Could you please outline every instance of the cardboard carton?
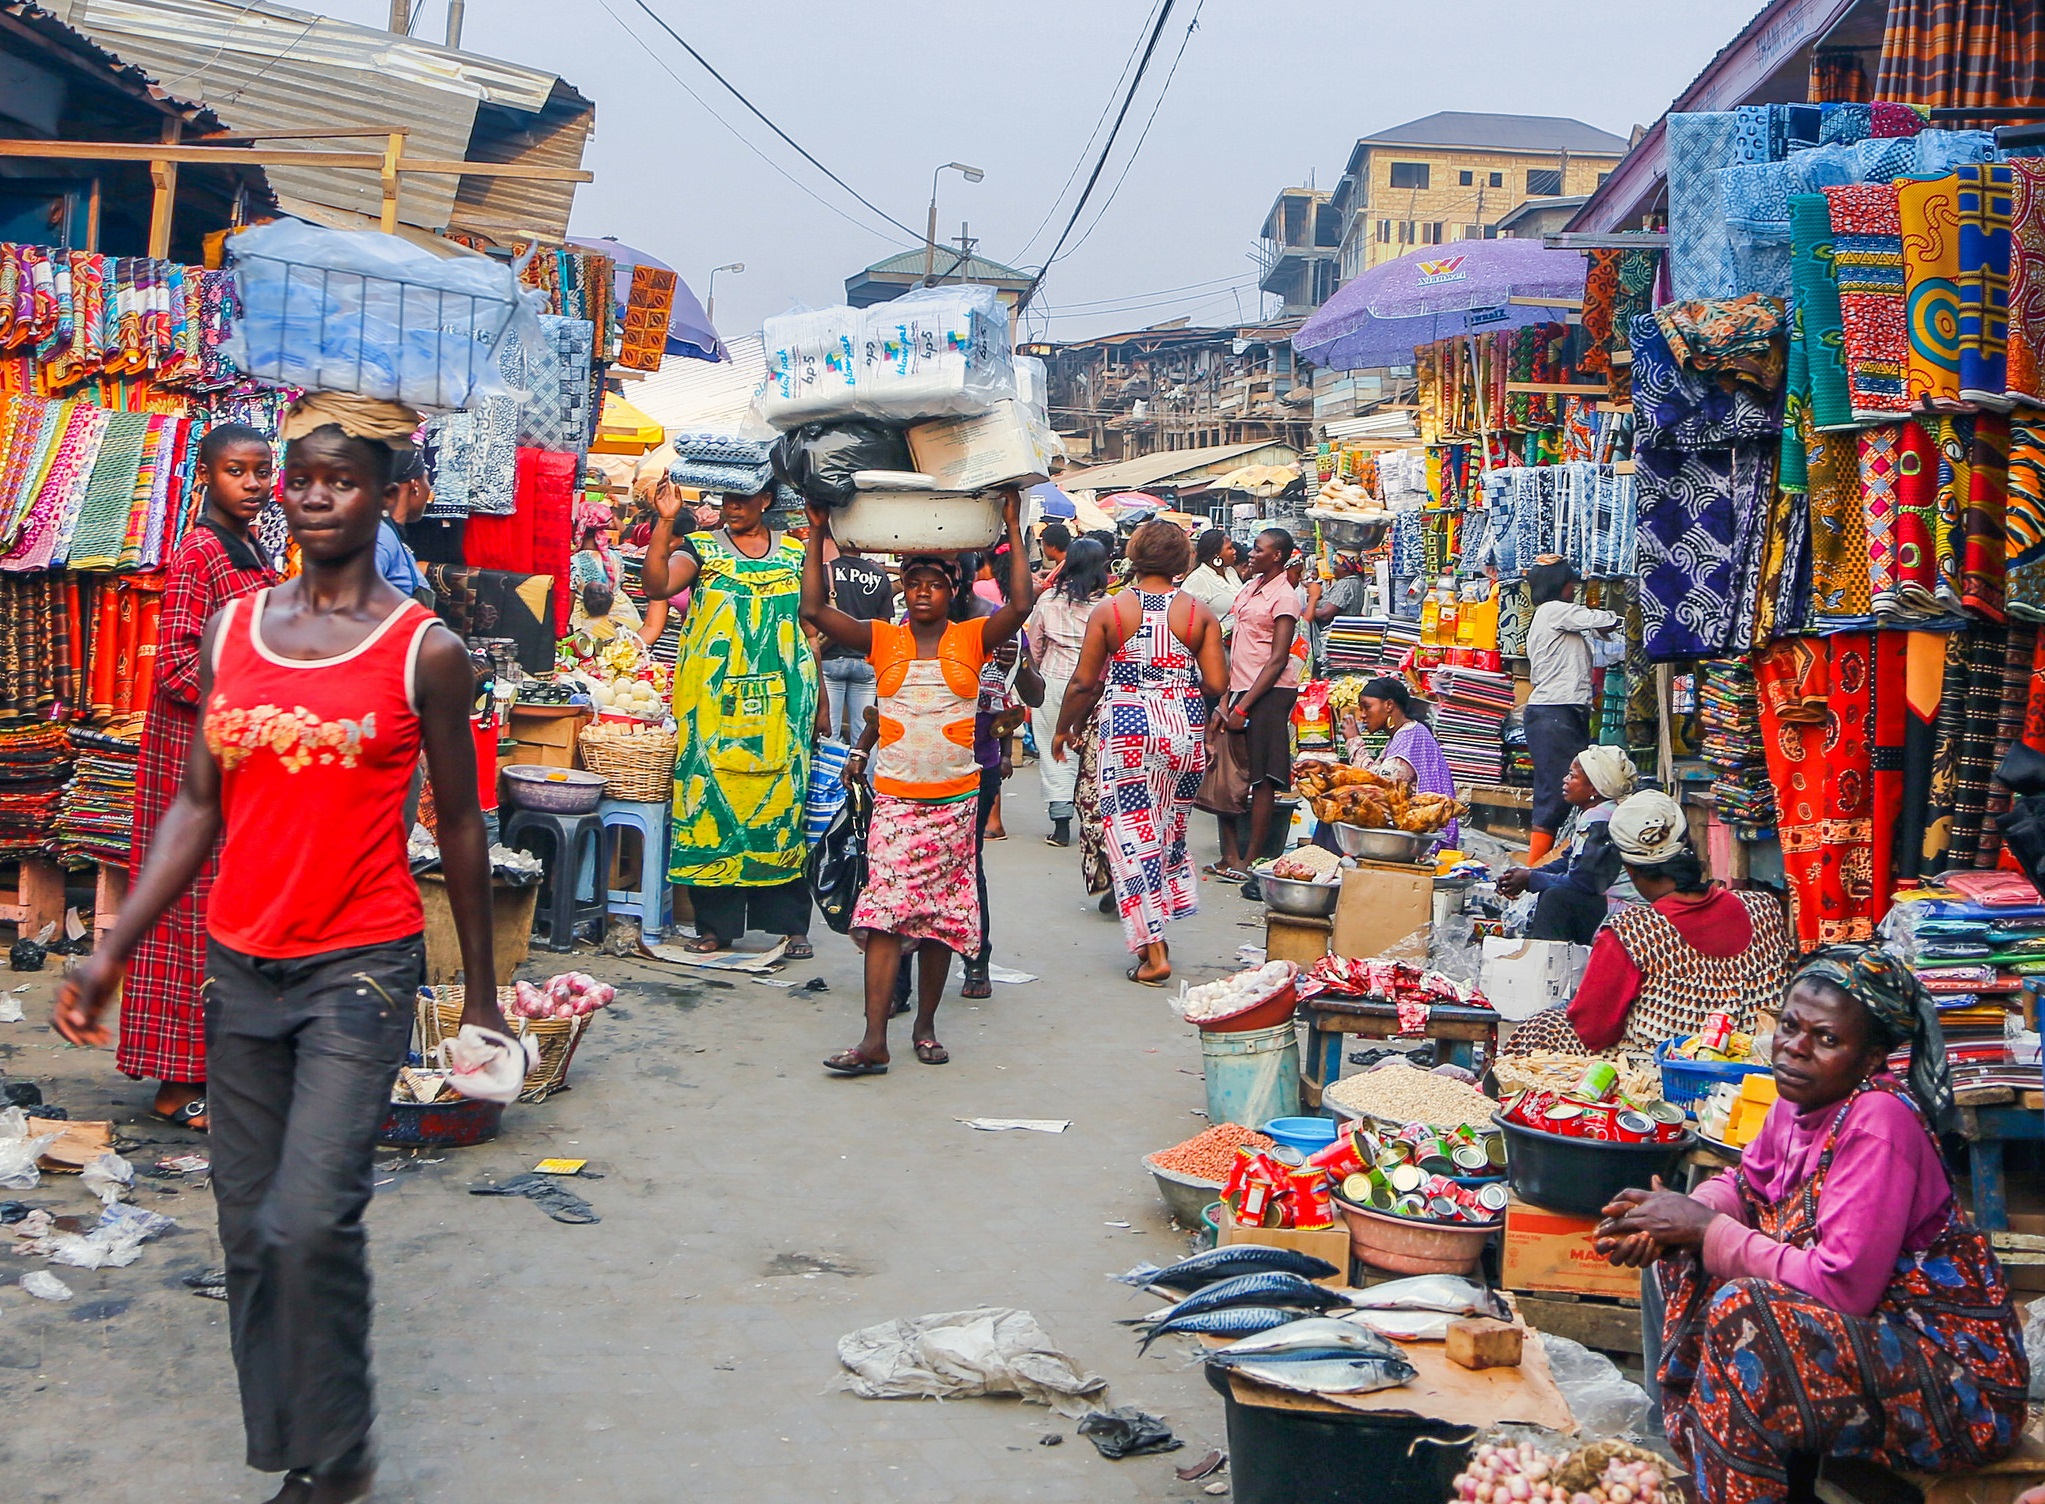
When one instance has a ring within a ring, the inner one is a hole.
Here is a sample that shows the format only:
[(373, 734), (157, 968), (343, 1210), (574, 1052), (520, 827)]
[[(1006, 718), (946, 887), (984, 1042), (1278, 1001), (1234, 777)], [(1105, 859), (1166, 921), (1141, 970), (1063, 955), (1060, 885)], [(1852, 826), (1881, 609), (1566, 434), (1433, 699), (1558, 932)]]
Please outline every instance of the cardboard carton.
[(1334, 954), (1353, 959), (1372, 959), (1418, 931), (1425, 932), (1432, 923), (1433, 868), (1383, 863), (1362, 863), (1344, 871), (1342, 889), (1336, 907), (1332, 939)]
[(1335, 1266), (1337, 1273), (1319, 1282), (1332, 1287), (1348, 1287), (1351, 1262), (1351, 1242), (1347, 1228), (1339, 1220), (1334, 1228), (1317, 1230), (1275, 1229), (1237, 1226), (1224, 1204), (1217, 1237), (1218, 1246), (1244, 1243), (1289, 1249), (1323, 1260)]
[(940, 419), (913, 425), (906, 432), (916, 470), (932, 477), (940, 491), (974, 492), (998, 486), (1028, 487), (1048, 479), (1049, 457), (1045, 436), (1021, 402), (1006, 400), (995, 403), (988, 413), (970, 417)]
[(1560, 942), (1488, 936), (1482, 942), (1481, 989), (1503, 1019), (1518, 1022), (1547, 1009), (1564, 1006), (1573, 994), (1589, 958), (1589, 947)]
[(1501, 1263), (1501, 1283), (1506, 1289), (1638, 1299), (1641, 1272), (1612, 1265), (1594, 1247), (1594, 1235), (1599, 1219), (1552, 1211), (1529, 1204), (1512, 1195), (1505, 1213)]

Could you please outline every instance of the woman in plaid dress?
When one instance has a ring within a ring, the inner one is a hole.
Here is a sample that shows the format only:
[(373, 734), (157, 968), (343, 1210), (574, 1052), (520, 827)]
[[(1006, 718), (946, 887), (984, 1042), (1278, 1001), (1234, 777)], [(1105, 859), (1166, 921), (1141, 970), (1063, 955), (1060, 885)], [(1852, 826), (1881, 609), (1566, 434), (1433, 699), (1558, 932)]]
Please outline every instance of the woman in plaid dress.
[[(168, 564), (153, 688), (144, 722), (137, 772), (130, 871), (140, 871), (158, 823), (178, 793), (196, 726), (202, 632), (209, 616), (229, 601), (280, 580), (249, 529), (271, 492), (273, 460), (269, 440), (252, 428), (228, 423), (211, 429), (200, 444), (198, 469), (207, 499), (201, 515)], [(206, 1069), (202, 997), (206, 899), (214, 878), (216, 857), (135, 950), (122, 994), (117, 1067), (130, 1078), (159, 1080), (152, 1114), (173, 1123), (204, 1131)]]

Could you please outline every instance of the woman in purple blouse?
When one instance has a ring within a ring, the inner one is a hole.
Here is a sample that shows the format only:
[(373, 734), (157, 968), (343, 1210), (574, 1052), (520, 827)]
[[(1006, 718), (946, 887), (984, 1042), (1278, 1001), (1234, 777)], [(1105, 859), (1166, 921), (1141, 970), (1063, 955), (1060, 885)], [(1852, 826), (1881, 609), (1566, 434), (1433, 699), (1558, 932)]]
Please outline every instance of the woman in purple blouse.
[[(1368, 682), (1360, 694), (1359, 711), (1366, 730), (1375, 733), (1391, 728), (1391, 739), (1383, 755), (1373, 765), (1374, 772), (1413, 787), (1416, 792), (1453, 796), (1456, 792), (1452, 773), (1440, 746), (1428, 724), (1418, 715), (1418, 705), (1402, 681), (1380, 676)], [(1452, 821), (1439, 833), (1439, 849), (1453, 849), (1459, 836), (1459, 821)], [(1352, 761), (1356, 750), (1353, 745), (1350, 750)]]
[[(1774, 1039), (1772, 1062), (1779, 1098), (1738, 1167), (1686, 1196), (1660, 1188), (1624, 1191), (1607, 1209), (1597, 1245), (1618, 1265), (1654, 1264), (1642, 1293), (1665, 1301), (1659, 1372), (1668, 1437), (1694, 1474), (1701, 1504), (1760, 1504), (1789, 1497), (1825, 1456), (1848, 1456), (1927, 1474), (1977, 1468), (2010, 1454), (2023, 1433), (2029, 1374), (2020, 1325), (1989, 1239), (1960, 1213), (1931, 1126), (1953, 1103), (1936, 1004), (1906, 964), (1874, 946), (1831, 946), (1806, 957), (1794, 975)], [(1897, 1051), (1908, 1058), (1906, 1081), (1889, 1074)]]

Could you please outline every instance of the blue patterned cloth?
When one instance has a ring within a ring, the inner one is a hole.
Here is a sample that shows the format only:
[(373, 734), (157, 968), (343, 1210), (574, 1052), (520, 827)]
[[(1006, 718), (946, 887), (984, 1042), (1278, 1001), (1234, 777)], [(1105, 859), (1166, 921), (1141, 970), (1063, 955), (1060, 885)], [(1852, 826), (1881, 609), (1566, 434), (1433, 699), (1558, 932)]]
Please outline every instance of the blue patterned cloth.
[(1665, 128), (1670, 238), (1669, 267), (1673, 297), (1679, 300), (1733, 296), (1742, 290), (1724, 217), (1716, 173), (1735, 162), (1741, 119), (1735, 112), (1677, 113), (1668, 114)]
[(771, 466), (765, 463), (755, 466), (705, 463), (682, 457), (670, 467), (669, 478), (673, 485), (715, 492), (751, 496), (768, 491), (774, 486)]
[(1872, 130), (1871, 107), (1868, 103), (1845, 102), (1831, 102), (1820, 106), (1822, 113), (1820, 139), (1823, 144), (1856, 142), (1868, 137)]
[(765, 442), (746, 439), (723, 433), (690, 431), (677, 434), (671, 442), (677, 454), (690, 460), (704, 463), (755, 466), (768, 463), (771, 445)]
[(1743, 381), (1729, 391), (1710, 376), (1679, 365), (1654, 314), (1635, 315), (1631, 327), (1637, 451), (1648, 448), (1696, 451), (1725, 447), (1742, 440), (1753, 439), (1779, 443), (1781, 408), (1779, 397), (1764, 397)]

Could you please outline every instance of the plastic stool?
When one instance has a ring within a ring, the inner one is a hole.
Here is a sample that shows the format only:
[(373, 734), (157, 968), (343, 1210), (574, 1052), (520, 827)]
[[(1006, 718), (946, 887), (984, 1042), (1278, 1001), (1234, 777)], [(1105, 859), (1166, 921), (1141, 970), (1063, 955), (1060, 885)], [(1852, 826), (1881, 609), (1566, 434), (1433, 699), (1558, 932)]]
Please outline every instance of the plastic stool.
[(640, 836), (639, 876), (636, 888), (607, 888), (609, 913), (638, 916), (642, 935), (650, 941), (672, 925), (672, 888), (667, 879), (667, 861), (669, 806), (665, 801), (625, 801), (606, 798), (600, 802), (598, 812), (605, 828), (610, 857), (607, 882), (614, 883), (620, 879), (621, 840), (618, 831), (635, 830)]
[(585, 926), (595, 926), (600, 939), (608, 908), (603, 874), (607, 871), (607, 841), (604, 821), (597, 812), (573, 815), (521, 809), (513, 814), (506, 829), (505, 844), (538, 857), (546, 868), (535, 916), (541, 945), (552, 951), (568, 951)]

